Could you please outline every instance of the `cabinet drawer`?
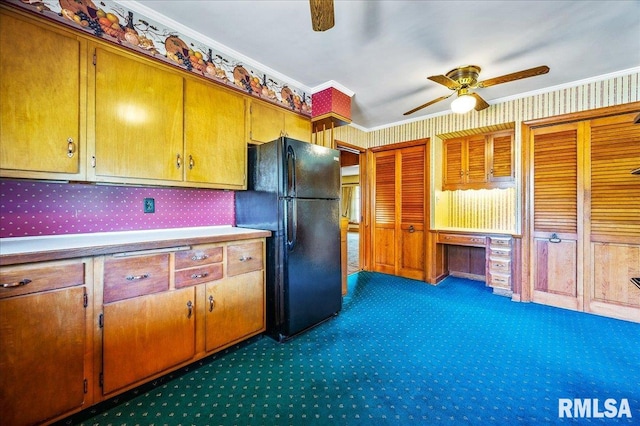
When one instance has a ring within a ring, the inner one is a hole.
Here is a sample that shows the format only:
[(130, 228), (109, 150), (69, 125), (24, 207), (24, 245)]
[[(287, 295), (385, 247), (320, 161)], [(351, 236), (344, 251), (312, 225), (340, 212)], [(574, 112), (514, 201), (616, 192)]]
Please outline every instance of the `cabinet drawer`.
[(261, 242), (252, 242), (254, 243), (239, 244), (235, 244), (227, 246), (227, 275), (232, 276), (242, 274), (247, 272), (259, 270), (263, 268), (263, 246)]
[(222, 262), (223, 258), (223, 247), (204, 247), (202, 248), (196, 248), (191, 250), (176, 252), (175, 255), (175, 269), (180, 269), (189, 268), (201, 265)]
[(489, 263), (489, 267), (491, 272), (500, 272), (506, 274), (510, 274), (511, 270), (511, 268), (510, 261), (508, 260), (497, 259), (491, 258)]
[(80, 260), (74, 260), (70, 261), (55, 262), (5, 267), (0, 270), (0, 299), (9, 297), (84, 284), (85, 280), (85, 263)]
[(489, 285), (493, 287), (498, 287), (508, 289), (512, 288), (511, 287), (511, 280), (509, 275), (495, 274), (491, 274), (490, 277), (490, 281)]
[(508, 248), (491, 248), (490, 251), (490, 256), (493, 257), (498, 257), (503, 258), (510, 259), (511, 255), (511, 250)]
[(490, 243), (491, 247), (502, 248), (507, 248), (511, 247), (511, 239), (509, 238), (504, 238), (490, 237)]
[(484, 247), (486, 244), (486, 236), (474, 235), (453, 234), (445, 233), (438, 233), (438, 243), (445, 244), (460, 245), (464, 245), (480, 247)]
[(180, 270), (175, 272), (175, 288), (181, 288), (221, 279), (223, 276), (223, 268), (222, 263), (212, 264), (193, 268)]
[(104, 265), (104, 303), (109, 303), (115, 301), (168, 290), (169, 286), (169, 253), (155, 255), (119, 258), (111, 257), (105, 258)]

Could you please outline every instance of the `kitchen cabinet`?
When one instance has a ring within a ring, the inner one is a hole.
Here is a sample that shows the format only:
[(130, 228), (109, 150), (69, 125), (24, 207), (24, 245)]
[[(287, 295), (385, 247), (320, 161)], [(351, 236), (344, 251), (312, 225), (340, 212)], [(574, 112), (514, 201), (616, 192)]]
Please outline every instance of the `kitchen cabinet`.
[(515, 177), (514, 165), (513, 131), (469, 136), (443, 140), (443, 188), (447, 190), (491, 188), (513, 186)]
[(91, 280), (91, 264), (88, 260), (74, 259), (4, 267), (0, 269), (0, 343), (3, 352), (0, 358), (0, 410), (3, 424), (12, 425), (34, 424), (52, 420), (78, 410), (89, 401), (87, 395), (90, 375), (85, 369), (85, 355), (91, 343), (86, 334)]
[(93, 81), (95, 88), (90, 97), (93, 117), (89, 129), (95, 142), (95, 151), (91, 157), (95, 181), (145, 183), (152, 181), (182, 182), (185, 163), (183, 148), (183, 77), (176, 71), (158, 65), (146, 59), (102, 45), (92, 46), (95, 53)]
[(227, 277), (223, 280), (208, 283), (206, 287), (205, 342), (207, 352), (221, 348), (240, 341), (265, 329), (265, 302), (264, 267), (264, 245), (263, 241), (242, 243), (231, 243), (227, 245)]
[(292, 112), (287, 111), (280, 107), (257, 100), (250, 100), (249, 128), (249, 139), (255, 142), (260, 143), (268, 142), (284, 136), (307, 142), (311, 142), (311, 120), (301, 116)]
[(77, 180), (85, 179), (85, 125), (83, 119), (86, 114), (86, 40), (70, 31), (47, 25), (6, 10), (0, 10), (0, 38), (4, 47), (0, 51), (0, 129), (0, 176), (4, 177)]
[(428, 172), (426, 169), (425, 144), (374, 152), (374, 191), (372, 213), (373, 211), (373, 266), (375, 271), (408, 277), (413, 279), (424, 280), (426, 275), (425, 264), (426, 230), (426, 177)]
[(103, 391), (105, 395), (139, 382), (144, 379), (165, 371), (172, 367), (191, 360), (195, 353), (195, 295), (193, 287), (142, 296), (106, 304), (104, 308), (103, 333)]
[(186, 78), (184, 106), (185, 122), (185, 146), (184, 161), (185, 181), (197, 184), (213, 185), (218, 188), (233, 189), (246, 189), (246, 166), (247, 156), (245, 123), (246, 97), (240, 94), (218, 86), (191, 78)]

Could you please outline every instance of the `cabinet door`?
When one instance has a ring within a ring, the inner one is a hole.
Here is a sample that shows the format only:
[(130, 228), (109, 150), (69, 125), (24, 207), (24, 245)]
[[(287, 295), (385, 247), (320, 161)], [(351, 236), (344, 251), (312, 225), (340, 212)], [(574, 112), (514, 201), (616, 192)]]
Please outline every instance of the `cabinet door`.
[(482, 135), (466, 138), (466, 152), (462, 153), (466, 158), (462, 163), (466, 165), (465, 178), (467, 183), (472, 184), (483, 183), (487, 182), (487, 145), (485, 136)]
[(514, 162), (513, 133), (511, 132), (505, 134), (499, 134), (490, 136), (489, 144), (490, 160), (489, 181), (493, 183), (500, 183), (495, 186), (505, 186), (500, 184), (508, 183), (513, 184), (515, 179)]
[(582, 290), (578, 276), (579, 247), (581, 243), (578, 239), (579, 218), (583, 216), (578, 200), (579, 171), (582, 170), (577, 141), (581, 138), (582, 124), (567, 124), (533, 130), (533, 255), (532, 262), (534, 277), (533, 300), (539, 302), (572, 309), (582, 309)]
[(183, 170), (183, 79), (179, 74), (169, 71), (149, 62), (124, 53), (119, 53), (99, 46), (95, 51), (95, 172), (97, 180), (108, 181), (110, 177), (181, 181)]
[(265, 330), (265, 300), (263, 271), (260, 270), (230, 277), (222, 281), (206, 284), (206, 317), (205, 324), (206, 334), (205, 339), (206, 351), (211, 351), (241, 340)]
[[(81, 100), (86, 88), (83, 78), (86, 74), (86, 66), (80, 62), (86, 54), (86, 46), (82, 39), (64, 31), (49, 30), (13, 17), (2, 12), (0, 16), (0, 39), (2, 43), (0, 50), (0, 141), (0, 166), (3, 176), (28, 177), (77, 178), (80, 172), (80, 153), (78, 146), (81, 131), (80, 118), (85, 112)], [(19, 171), (37, 172), (50, 174), (18, 174)]]
[(183, 289), (139, 297), (104, 305), (103, 348), (103, 375), (104, 379), (103, 392), (107, 394), (137, 382), (193, 358), (195, 351), (195, 291), (193, 287)]
[(246, 165), (245, 98), (240, 94), (187, 78), (185, 85), (185, 170), (186, 181), (209, 184), (230, 189), (246, 189)]
[(3, 424), (12, 425), (36, 424), (80, 408), (84, 403), (84, 367), (86, 310), (83, 305), (85, 287), (74, 287), (0, 300), (0, 345), (2, 352), (0, 359), (0, 409)]
[(465, 171), (463, 168), (463, 152), (464, 138), (453, 139), (445, 140), (443, 144), (443, 156), (444, 160), (443, 173), (443, 181), (444, 189), (456, 189), (465, 182)]
[(285, 123), (285, 111), (275, 106), (268, 105), (262, 102), (252, 101), (250, 109), (250, 140), (257, 142), (269, 142), (278, 138), (284, 135)]
[(298, 140), (306, 142), (311, 142), (311, 123), (310, 119), (304, 117), (294, 113), (287, 112), (285, 115), (285, 132), (288, 137)]

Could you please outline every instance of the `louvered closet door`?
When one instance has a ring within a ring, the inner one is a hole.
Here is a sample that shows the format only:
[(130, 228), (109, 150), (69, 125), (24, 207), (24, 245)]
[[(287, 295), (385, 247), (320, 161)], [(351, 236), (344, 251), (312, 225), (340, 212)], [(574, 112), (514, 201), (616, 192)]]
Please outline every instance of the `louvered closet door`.
[(396, 237), (395, 231), (396, 225), (396, 156), (394, 151), (377, 152), (374, 157), (375, 177), (374, 197), (373, 250), (374, 271), (395, 274), (396, 245), (395, 241)]
[(399, 209), (400, 225), (399, 252), (400, 256), (398, 260), (398, 275), (419, 280), (425, 280), (425, 232), (424, 228), (425, 216), (425, 147), (423, 145), (404, 149), (399, 152), (400, 172), (398, 177), (401, 192)]
[(581, 230), (582, 206), (578, 198), (582, 167), (581, 152), (578, 146), (578, 140), (582, 138), (584, 124), (568, 124), (535, 129), (532, 136), (533, 164), (533, 239), (532, 244), (533, 300), (537, 302), (582, 311), (582, 288), (578, 274), (581, 273), (581, 251), (578, 236)]
[(640, 277), (640, 176), (631, 174), (630, 171), (640, 167), (640, 125), (633, 123), (637, 113), (591, 120), (590, 171), (591, 198), (587, 207), (590, 211), (591, 222), (590, 226), (589, 263), (592, 267), (585, 292), (588, 311), (640, 321), (640, 290), (631, 281), (631, 277)]

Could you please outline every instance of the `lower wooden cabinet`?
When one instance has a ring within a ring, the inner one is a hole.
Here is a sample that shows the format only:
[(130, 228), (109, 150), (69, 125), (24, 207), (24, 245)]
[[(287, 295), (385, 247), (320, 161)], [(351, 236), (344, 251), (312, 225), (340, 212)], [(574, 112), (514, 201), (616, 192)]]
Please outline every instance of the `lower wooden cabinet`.
[(78, 410), (86, 403), (89, 376), (85, 368), (85, 352), (87, 348), (87, 311), (89, 295), (85, 279), (91, 277), (90, 264), (82, 260), (73, 260), (4, 267), (0, 271), (0, 378), (0, 423), (8, 425), (24, 425), (45, 422)]
[(195, 300), (194, 287), (118, 301), (104, 306), (103, 335), (103, 393), (106, 395), (192, 359), (195, 353)]
[(205, 343), (207, 353), (217, 349), (242, 340), (263, 330), (265, 325), (265, 295), (262, 274), (262, 270), (258, 270), (211, 283), (206, 285)]

